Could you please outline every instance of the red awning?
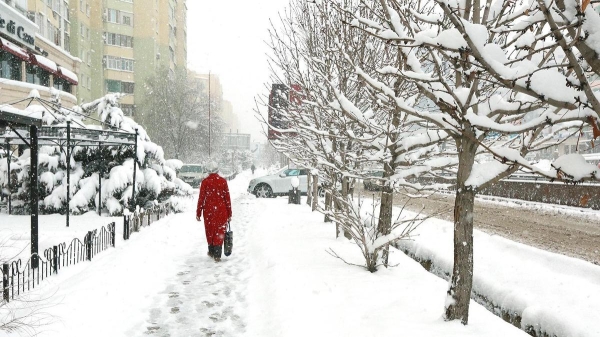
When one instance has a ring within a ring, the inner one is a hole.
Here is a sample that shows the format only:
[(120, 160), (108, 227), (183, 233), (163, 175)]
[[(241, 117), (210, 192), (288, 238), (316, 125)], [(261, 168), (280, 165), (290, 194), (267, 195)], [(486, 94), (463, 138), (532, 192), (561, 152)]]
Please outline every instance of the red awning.
[(25, 61), (29, 61), (29, 54), (24, 50), (18, 46), (5, 39), (0, 38), (0, 49), (4, 50)]
[(60, 66), (58, 66), (58, 76), (66, 80), (70, 83), (74, 85), (78, 85), (78, 78), (76, 74), (69, 70)]
[(58, 75), (58, 68), (55, 62), (52, 61), (40, 55), (32, 54), (30, 54), (30, 60), (32, 64), (34, 64), (51, 73), (54, 75)]

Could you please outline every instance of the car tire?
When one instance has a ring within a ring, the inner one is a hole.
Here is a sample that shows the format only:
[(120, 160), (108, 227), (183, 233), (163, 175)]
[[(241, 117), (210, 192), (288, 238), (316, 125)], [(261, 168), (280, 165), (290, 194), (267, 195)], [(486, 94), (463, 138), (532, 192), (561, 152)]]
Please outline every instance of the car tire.
[(255, 187), (254, 194), (255, 194), (257, 198), (269, 198), (273, 197), (273, 192), (271, 187), (267, 184), (262, 183)]
[(318, 197), (323, 198), (325, 197), (325, 189), (321, 187), (319, 187), (317, 193)]

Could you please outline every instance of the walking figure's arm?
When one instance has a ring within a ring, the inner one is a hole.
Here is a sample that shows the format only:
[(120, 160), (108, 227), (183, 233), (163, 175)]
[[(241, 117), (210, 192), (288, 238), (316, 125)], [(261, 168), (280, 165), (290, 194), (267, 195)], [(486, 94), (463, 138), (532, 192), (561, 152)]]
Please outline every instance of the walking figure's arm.
[(200, 186), (199, 198), (198, 199), (196, 215), (196, 220), (199, 221), (201, 217), (204, 205), (204, 203), (206, 195), (205, 190), (203, 187), (204, 183), (203, 182)]
[(229, 221), (232, 217), (232, 211), (230, 195), (228, 187), (227, 182), (225, 182), (224, 195), (224, 199), (228, 214), (228, 219)]

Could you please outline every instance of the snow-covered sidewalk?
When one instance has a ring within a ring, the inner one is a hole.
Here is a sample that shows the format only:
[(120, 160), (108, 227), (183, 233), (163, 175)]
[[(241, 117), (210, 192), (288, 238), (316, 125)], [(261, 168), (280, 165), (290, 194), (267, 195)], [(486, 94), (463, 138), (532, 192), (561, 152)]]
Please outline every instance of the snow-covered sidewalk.
[[(253, 206), (255, 197), (245, 195), (233, 200), (234, 215), (232, 226), (234, 233), (234, 253), (229, 257), (224, 257), (220, 263), (216, 263), (206, 255), (207, 246), (201, 243), (198, 248), (188, 253), (184, 261), (178, 265), (178, 272), (168, 278), (166, 287), (154, 297), (145, 329), (146, 334), (154, 334), (158, 336), (237, 336), (245, 333), (247, 322), (247, 283), (251, 275), (249, 263), (251, 257), (248, 253), (248, 227), (257, 225), (255, 221), (260, 210)], [(145, 328), (137, 326), (131, 332), (131, 336), (138, 335)]]

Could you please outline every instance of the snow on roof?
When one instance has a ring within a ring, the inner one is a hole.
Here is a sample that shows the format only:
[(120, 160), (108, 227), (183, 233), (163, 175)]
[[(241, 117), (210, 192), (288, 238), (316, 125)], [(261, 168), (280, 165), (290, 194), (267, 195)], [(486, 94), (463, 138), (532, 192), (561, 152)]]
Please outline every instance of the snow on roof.
[(71, 84), (76, 85), (78, 84), (78, 78), (76, 74), (69, 70), (65, 68), (64, 67), (58, 66), (58, 70), (59, 76), (65, 79), (71, 83)]
[[(21, 87), (31, 89), (36, 89), (39, 91), (47, 92), (48, 93), (52, 93), (50, 88), (43, 86), (26, 82), (16, 81), (14, 80), (2, 79), (2, 85), (18, 86)], [(61, 97), (66, 97), (73, 101), (77, 101), (76, 97), (70, 93), (62, 91), (60, 93)], [(55, 88), (51, 88), (54, 90), (56, 90)]]
[(58, 67), (56, 63), (48, 59), (43, 56), (34, 54), (31, 54), (33, 62), (42, 68), (52, 73), (53, 74), (57, 74), (58, 70)]
[(5, 39), (0, 38), (0, 48), (22, 59), (26, 61), (29, 60), (29, 54), (24, 50), (18, 46)]

